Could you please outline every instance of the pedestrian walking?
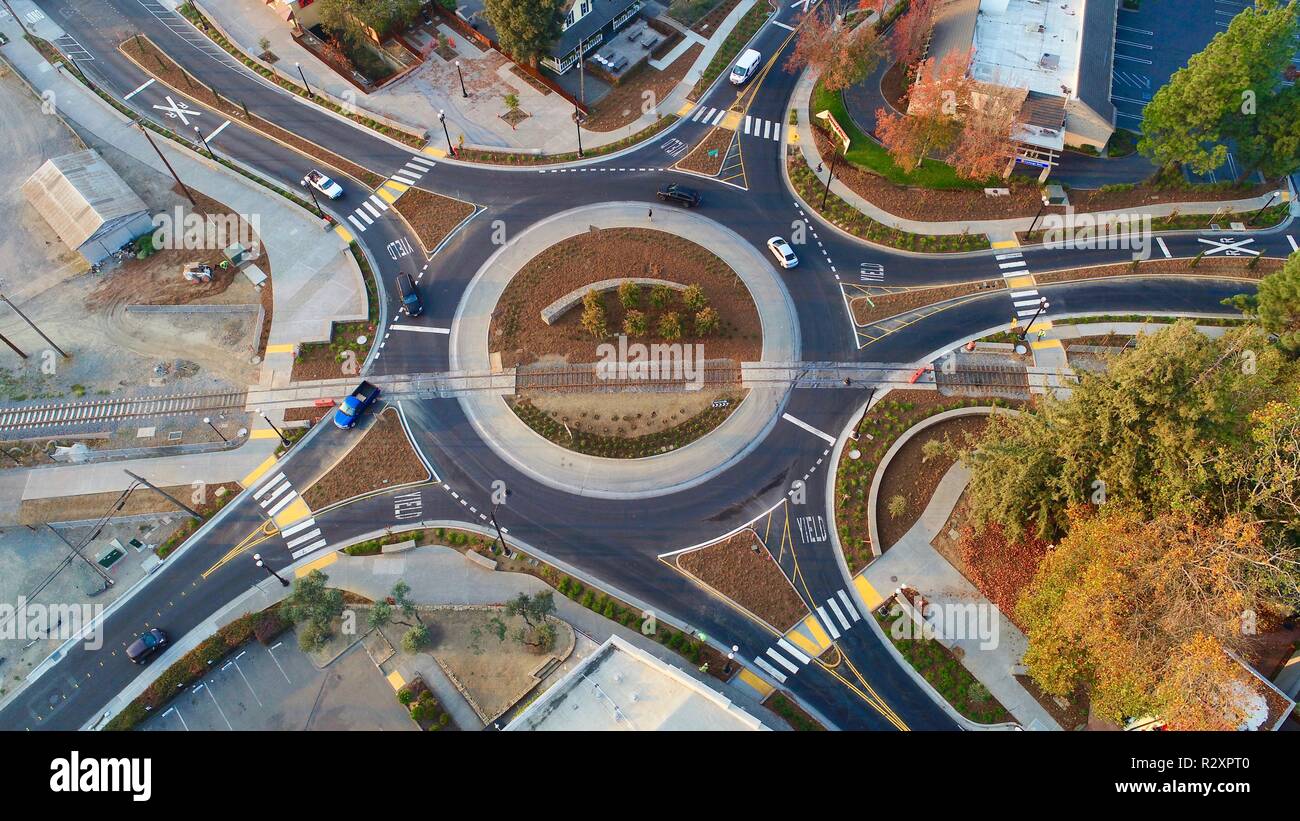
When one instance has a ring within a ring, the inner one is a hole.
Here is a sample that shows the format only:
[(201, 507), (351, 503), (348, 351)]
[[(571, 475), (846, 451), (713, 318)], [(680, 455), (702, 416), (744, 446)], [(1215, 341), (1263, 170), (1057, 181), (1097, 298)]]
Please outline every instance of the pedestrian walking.
[(653, 209), (651, 208), (652, 209), (648, 209), (648, 220), (653, 223)]
[(822, 173), (823, 169), (823, 163), (819, 161), (819, 162), (816, 169), (816, 173), (818, 174)]

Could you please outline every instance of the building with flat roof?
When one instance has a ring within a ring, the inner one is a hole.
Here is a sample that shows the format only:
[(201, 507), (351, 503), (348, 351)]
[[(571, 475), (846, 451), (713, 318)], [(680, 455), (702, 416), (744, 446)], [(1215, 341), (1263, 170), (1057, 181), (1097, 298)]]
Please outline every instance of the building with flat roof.
[(127, 243), (155, 229), (144, 202), (95, 150), (85, 150), (49, 159), (21, 186), (21, 191), (64, 243), (81, 254), (91, 264), (100, 262)]
[(936, 65), (951, 52), (971, 52), (969, 76), (982, 83), (1028, 90), (1016, 136), (1021, 148), (1016, 160), (1048, 171), (1066, 145), (1104, 147), (1114, 130), (1115, 111), (1110, 96), (1118, 0), (949, 0), (936, 12), (929, 50)]
[(766, 726), (711, 687), (616, 636), (611, 636), (604, 644), (529, 705), (505, 730), (591, 731), (636, 730), (645, 731), (718, 731), (767, 730)]

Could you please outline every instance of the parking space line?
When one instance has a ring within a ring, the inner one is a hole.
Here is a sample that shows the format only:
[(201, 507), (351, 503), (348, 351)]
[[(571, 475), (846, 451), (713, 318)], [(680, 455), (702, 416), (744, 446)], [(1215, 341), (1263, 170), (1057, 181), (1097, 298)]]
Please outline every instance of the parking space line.
[(260, 707), (264, 706), (262, 702), (261, 702), (251, 684), (236, 661), (231, 661), (245, 682), (254, 698)]
[(215, 698), (211, 684), (213, 682), (208, 682), (209, 686), (205, 688), (217, 709), (230, 730), (233, 731), (233, 727), (230, 723), (219, 703)]
[(284, 677), (287, 683), (292, 683), (287, 674), (274, 655), (273, 650), (277, 647), (281, 646), (282, 643), (278, 643), (267, 649), (268, 653)]

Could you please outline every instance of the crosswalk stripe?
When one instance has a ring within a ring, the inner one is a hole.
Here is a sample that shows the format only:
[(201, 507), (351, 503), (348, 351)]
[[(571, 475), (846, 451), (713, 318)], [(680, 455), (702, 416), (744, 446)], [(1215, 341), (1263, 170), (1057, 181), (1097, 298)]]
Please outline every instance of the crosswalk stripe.
[(386, 202), (377, 196), (372, 194), (369, 201), (374, 203), (381, 211), (387, 210), (389, 206)]
[(784, 638), (778, 639), (778, 645), (784, 650), (803, 664), (807, 664), (811, 662), (811, 658), (789, 642)]
[(397, 173), (394, 173), (390, 178), (391, 180), (408, 186), (412, 186), (416, 184), (416, 180), (404, 177)]
[(772, 140), (780, 142), (783, 128), (782, 124), (778, 123), (773, 123), (774, 126), (772, 134)]
[(770, 136), (771, 122), (764, 119), (763, 124), (763, 130), (762, 137), (765, 139)]
[(1015, 291), (1010, 294), (1012, 299), (1038, 295), (1038, 290), (1027, 290), (1025, 291)]
[(261, 505), (265, 507), (273, 502), (282, 494), (291, 488), (291, 482), (286, 480), (281, 484), (270, 494), (260, 501)]
[(379, 210), (371, 203), (368, 201), (362, 204), (375, 218), (379, 218), (381, 215)]
[(847, 631), (852, 626), (839, 608), (836, 601), (833, 597), (827, 600), (827, 604), (828, 604), (838, 620), (842, 628)]
[(315, 528), (309, 532), (285, 543), (288, 548), (293, 548), (303, 543), (319, 536), (320, 536), (321, 532), (319, 528)]
[(364, 232), (366, 229), (366, 225), (361, 222), (355, 215), (349, 214), (348, 219), (360, 232)]
[(428, 157), (417, 155), (410, 157), (411, 161), (419, 164), (427, 169), (430, 169), (436, 166), (436, 162)]
[(850, 598), (844, 589), (839, 589), (838, 595), (842, 601), (847, 611), (852, 618), (854, 622), (860, 621), (861, 617), (852, 603)]
[(791, 673), (797, 673), (799, 668), (783, 656), (776, 652), (774, 648), (769, 647), (766, 652), (769, 657), (776, 661)]
[(715, 126), (725, 117), (726, 111), (725, 109), (719, 109), (717, 114), (711, 124)]
[(1020, 308), (1025, 306), (1036, 305), (1040, 304), (1038, 299), (1029, 299), (1027, 300), (1020, 300), (1013, 303), (1015, 307)]
[(285, 478), (285, 474), (283, 472), (279, 472), (274, 477), (263, 483), (253, 495), (253, 499), (258, 499), (269, 489)]
[(751, 118), (750, 114), (745, 116), (743, 133), (746, 135), (750, 135), (751, 122)]
[(1030, 310), (1026, 309), (1026, 310), (1017, 311), (1017, 316), (1021, 318), (1028, 316), (1032, 316), (1038, 312), (1035, 310)]
[(1293, 252), (1300, 251), (1300, 245), (1297, 244), (1297, 240), (1291, 235), (1286, 235), (1289, 244)]
[(785, 683), (788, 678), (786, 676), (775, 669), (761, 658), (754, 658), (755, 664), (781, 683)]
[[(705, 113), (705, 109), (702, 105), (696, 108), (696, 109), (692, 117), (691, 116), (691, 121), (695, 122), (700, 120), (701, 115)], [(707, 111), (711, 114), (714, 109), (710, 107)]]
[(316, 542), (303, 548), (293, 551), (291, 555), (294, 560), (315, 550), (327, 545), (327, 539), (321, 539)]
[(815, 609), (823, 626), (827, 629), (830, 634), (832, 639), (839, 639), (841, 635), (827, 615), (823, 607), (819, 606)]
[(354, 213), (367, 223), (367, 225), (372, 225), (374, 221), (366, 212), (359, 208), (354, 212)]
[(1012, 252), (995, 255), (996, 260), (1016, 259), (1020, 258), (1024, 255), (1020, 252)]
[(296, 490), (290, 490), (283, 498), (267, 511), (269, 516), (274, 517), (292, 501), (298, 496)]
[(281, 535), (286, 538), (295, 534), (315, 524), (314, 518), (309, 517), (301, 522), (295, 524), (289, 528), (281, 531)]
[(409, 161), (403, 168), (403, 172), (409, 174), (410, 176), (418, 178), (425, 173), (425, 168)]
[(1002, 269), (1020, 268), (1025, 267), (1027, 263), (1023, 260), (999, 263), (999, 268)]
[(1164, 241), (1162, 237), (1157, 237), (1156, 241), (1165, 257), (1166, 258), (1172, 258), (1172, 255)]

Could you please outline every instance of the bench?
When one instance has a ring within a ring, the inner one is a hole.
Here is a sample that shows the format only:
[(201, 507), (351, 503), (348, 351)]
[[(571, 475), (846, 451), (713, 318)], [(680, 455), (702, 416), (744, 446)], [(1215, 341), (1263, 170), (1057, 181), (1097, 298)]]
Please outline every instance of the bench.
[(488, 570), (496, 571), (497, 567), (496, 561), (473, 550), (466, 550), (463, 554), (467, 560)]
[(381, 546), (381, 555), (388, 555), (408, 551), (417, 546), (416, 540), (408, 540)]

